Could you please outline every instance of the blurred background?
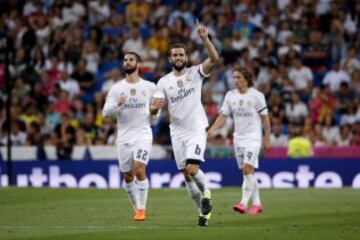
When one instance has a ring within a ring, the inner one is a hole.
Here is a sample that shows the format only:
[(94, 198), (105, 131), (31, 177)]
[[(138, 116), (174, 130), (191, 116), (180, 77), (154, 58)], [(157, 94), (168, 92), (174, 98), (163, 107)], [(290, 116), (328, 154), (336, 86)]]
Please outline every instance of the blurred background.
[[(11, 87), (10, 112), (6, 114), (6, 102), (9, 96), (5, 82), (5, 48), (0, 51), (0, 132), (1, 158), (6, 159), (7, 131), (10, 130), (11, 143), (14, 149), (13, 157), (18, 159), (53, 160), (117, 158), (114, 146), (116, 135), (116, 122), (102, 117), (101, 112), (107, 92), (111, 85), (123, 78), (122, 65), (123, 53), (127, 51), (139, 52), (143, 60), (141, 71), (143, 78), (156, 83), (159, 78), (171, 70), (167, 57), (168, 46), (174, 42), (185, 42), (188, 47), (191, 65), (199, 64), (207, 57), (206, 52), (195, 30), (196, 18), (208, 28), (213, 42), (220, 53), (221, 59), (211, 77), (204, 82), (202, 99), (210, 124), (215, 119), (226, 92), (234, 87), (231, 68), (236, 65), (247, 66), (253, 70), (255, 78), (255, 87), (264, 93), (268, 104), (272, 128), (271, 136), (273, 148), (266, 156), (279, 158), (293, 157), (347, 157), (360, 159), (360, 1), (340, 0), (213, 0), (196, 1), (178, 0), (136, 0), (132, 1), (110, 0), (89, 1), (77, 0), (0, 0), (0, 37), (8, 36), (9, 70)], [(153, 125), (154, 145), (152, 159), (173, 158), (169, 133), (169, 116), (164, 110), (157, 122)], [(208, 140), (207, 158), (232, 158), (232, 123), (230, 119), (213, 139)]]

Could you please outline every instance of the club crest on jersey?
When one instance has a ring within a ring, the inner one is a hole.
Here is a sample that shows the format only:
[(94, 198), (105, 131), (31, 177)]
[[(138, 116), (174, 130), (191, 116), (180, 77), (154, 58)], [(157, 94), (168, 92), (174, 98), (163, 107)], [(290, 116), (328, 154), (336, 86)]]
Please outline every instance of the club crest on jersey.
[(250, 99), (247, 103), (248, 106), (251, 107), (252, 107), (252, 101)]
[(131, 95), (134, 96), (136, 95), (136, 89), (131, 89), (130, 92)]
[(146, 96), (146, 91), (144, 90), (142, 90), (141, 94), (144, 96)]
[(183, 87), (184, 85), (183, 81), (182, 80), (178, 80), (177, 83), (177, 84), (179, 87)]
[(190, 77), (186, 77), (186, 81), (189, 82), (191, 82), (191, 78)]

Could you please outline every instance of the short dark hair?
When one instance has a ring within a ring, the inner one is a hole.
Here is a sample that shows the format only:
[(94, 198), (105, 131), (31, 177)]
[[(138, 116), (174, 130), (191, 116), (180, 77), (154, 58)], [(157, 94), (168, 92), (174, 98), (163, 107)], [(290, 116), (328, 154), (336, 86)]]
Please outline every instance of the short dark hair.
[(185, 44), (183, 43), (174, 43), (170, 45), (168, 52), (168, 56), (171, 56), (171, 53), (172, 49), (177, 48), (183, 48), (185, 51), (186, 56), (187, 54), (187, 48)]
[(248, 87), (252, 87), (253, 85), (253, 74), (251, 70), (245, 67), (237, 66), (233, 68), (233, 72), (237, 72), (241, 73), (244, 77), (248, 84)]
[(130, 55), (134, 55), (138, 63), (139, 62), (140, 63), (141, 62), (141, 58), (139, 54), (135, 52), (129, 51), (130, 52), (126, 52), (124, 53), (124, 57), (127, 55), (132, 54)]

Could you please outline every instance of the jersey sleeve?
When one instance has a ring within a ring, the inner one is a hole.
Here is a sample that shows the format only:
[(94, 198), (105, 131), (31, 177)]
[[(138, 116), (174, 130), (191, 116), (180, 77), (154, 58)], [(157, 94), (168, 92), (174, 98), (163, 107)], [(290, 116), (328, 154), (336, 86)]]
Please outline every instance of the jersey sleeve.
[(212, 74), (206, 74), (204, 73), (202, 64), (196, 66), (193, 66), (191, 69), (192, 73), (197, 75), (201, 77), (193, 77), (193, 79), (200, 80), (200, 81), (204, 80), (204, 79), (209, 77)]
[(118, 106), (116, 98), (115, 89), (113, 88), (111, 88), (107, 95), (105, 103), (103, 108), (102, 113), (104, 117), (115, 117), (117, 113), (121, 110), (121, 107)]
[(225, 96), (223, 103), (220, 110), (220, 113), (224, 115), (229, 116), (231, 115), (230, 100), (230, 93), (227, 93)]
[(255, 107), (257, 112), (261, 115), (267, 115), (268, 113), (268, 108), (266, 103), (265, 96), (263, 94), (259, 94), (258, 98), (257, 96), (257, 101)]

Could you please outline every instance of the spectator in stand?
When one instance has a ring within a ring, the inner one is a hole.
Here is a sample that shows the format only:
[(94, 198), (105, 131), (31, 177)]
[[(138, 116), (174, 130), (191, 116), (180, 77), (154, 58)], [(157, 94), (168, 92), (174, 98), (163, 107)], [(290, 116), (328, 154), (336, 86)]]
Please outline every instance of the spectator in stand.
[(309, 99), (311, 92), (313, 84), (313, 76), (311, 71), (308, 67), (303, 65), (302, 61), (300, 58), (296, 58), (292, 60), (292, 66), (290, 69), (289, 74), (289, 78), (293, 83), (296, 90), (299, 94), (301, 94), (302, 98), (306, 101)]
[(304, 102), (302, 102), (298, 94), (294, 92), (291, 97), (291, 102), (286, 105), (286, 114), (287, 118), (290, 122), (297, 123), (301, 123), (309, 114), (308, 108)]
[(313, 146), (316, 147), (321, 146), (325, 146), (326, 144), (326, 142), (322, 132), (322, 125), (318, 123), (316, 123), (314, 127), (313, 131), (310, 136), (311, 141)]
[(346, 124), (345, 124), (340, 127), (340, 134), (335, 137), (335, 142), (336, 146), (350, 146), (352, 139), (352, 137), (350, 125)]
[(146, 24), (146, 22), (149, 16), (151, 10), (148, 2), (147, 1), (139, 0), (135, 0), (129, 2), (126, 7), (126, 17), (129, 21), (129, 24), (133, 26), (133, 25), (137, 25)]
[[(323, 32), (318, 31), (314, 31), (310, 33), (309, 37), (308, 44), (305, 48), (304, 53), (304, 64), (310, 68), (316, 76), (316, 78), (317, 78), (321, 79), (324, 74), (326, 70), (328, 59), (327, 57), (329, 48), (328, 45), (324, 44), (322, 40), (324, 36)], [(319, 80), (314, 84), (318, 86), (321, 81), (320, 81)]]
[(355, 94), (353, 90), (351, 89), (350, 88), (349, 83), (345, 82), (341, 82), (339, 91), (337, 91), (335, 95), (336, 99), (336, 108), (338, 112), (344, 113), (347, 111), (347, 107), (355, 100)]
[(111, 10), (109, 5), (109, 1), (107, 0), (101, 0), (97, 1), (91, 1), (89, 4), (88, 11), (89, 9), (89, 21), (91, 25), (95, 25), (104, 21), (108, 18), (109, 18), (111, 14)]
[(348, 124), (351, 125), (355, 123), (358, 119), (359, 114), (360, 110), (359, 105), (357, 102), (354, 101), (347, 105), (346, 111), (341, 117), (340, 121), (340, 125)]
[(80, 88), (78, 82), (71, 78), (69, 75), (67, 70), (64, 70), (62, 73), (59, 83), (61, 89), (67, 91), (69, 94), (69, 100), (71, 100), (78, 96), (80, 93)]
[(324, 119), (322, 131), (322, 135), (324, 136), (325, 143), (326, 144), (324, 145), (331, 146), (335, 145), (335, 140), (338, 135), (339, 135), (340, 131), (339, 132), (339, 127), (335, 125), (335, 120), (331, 114), (327, 114)]
[(82, 59), (83, 57), (86, 61), (86, 70), (93, 74), (96, 74), (98, 71), (98, 66), (100, 59), (99, 50), (98, 52), (98, 47), (95, 42), (90, 40), (84, 43), (82, 51)]
[(288, 135), (287, 135), (282, 132), (282, 128), (280, 124), (273, 124), (272, 127), (272, 133), (270, 137), (271, 141), (273, 147), (284, 147), (288, 145)]
[(105, 82), (103, 84), (101, 89), (102, 93), (107, 94), (107, 93), (113, 84), (120, 80), (121, 80), (121, 73), (119, 69), (120, 68), (113, 68), (105, 77)]
[(55, 138), (57, 150), (57, 155), (59, 159), (67, 159), (67, 160), (71, 159), (71, 155), (73, 150), (73, 147), (76, 141), (75, 128), (70, 125), (70, 117), (68, 113), (65, 113), (61, 115), (61, 123), (60, 123), (56, 126), (54, 130), (56, 135), (55, 134), (56, 140)]
[(237, 20), (234, 24), (233, 22), (232, 28), (233, 32), (238, 32), (242, 35), (241, 36), (248, 40), (251, 38), (254, 31), (256, 27), (253, 23), (249, 22), (249, 13), (245, 11), (242, 12), (237, 14)]
[(54, 107), (55, 111), (61, 114), (64, 114), (68, 112), (72, 107), (72, 103), (69, 98), (69, 93), (65, 90), (61, 90), (58, 100), (54, 103)]
[(174, 25), (174, 22), (176, 22), (176, 20), (180, 18), (183, 19), (188, 28), (193, 29), (195, 26), (195, 20), (193, 15), (189, 8), (188, 2), (185, 0), (180, 0), (179, 2), (178, 0), (178, 5), (170, 15), (168, 19), (167, 25), (170, 27)]
[(122, 47), (122, 52), (135, 52), (140, 51), (142, 50), (144, 46), (144, 42), (141, 35), (139, 27), (136, 25), (130, 28), (130, 35), (125, 41)]
[(312, 119), (314, 122), (323, 123), (324, 119), (326, 115), (332, 115), (334, 112), (336, 104), (336, 100), (335, 99), (331, 93), (328, 86), (322, 86), (322, 87), (314, 89), (314, 97), (310, 100), (309, 107), (311, 114)]
[(282, 97), (279, 92), (274, 91), (270, 96), (268, 102), (269, 100), (269, 113), (270, 119), (277, 118), (279, 118), (282, 123), (288, 122), (287, 121), (286, 116), (285, 105), (284, 105)]
[(82, 129), (84, 129), (86, 140), (87, 138), (87, 142), (94, 143), (95, 139), (97, 136), (98, 129), (94, 122), (95, 121), (94, 114), (90, 112), (87, 112), (85, 116), (84, 122), (81, 126)]
[(352, 132), (353, 136), (351, 141), (351, 145), (354, 146), (360, 146), (360, 119), (358, 119), (352, 126)]
[(349, 74), (350, 77), (355, 70), (360, 70), (360, 62), (358, 58), (357, 57), (357, 50), (355, 46), (350, 46), (347, 51), (346, 57), (344, 57), (341, 61), (341, 68)]
[(328, 85), (330, 86), (330, 90), (334, 93), (338, 91), (339, 91), (341, 82), (345, 82), (350, 83), (350, 78), (348, 74), (348, 73), (343, 70), (340, 69), (340, 65), (338, 61), (334, 61), (336, 62), (333, 62), (333, 66), (332, 70), (328, 72), (325, 76), (323, 80), (323, 84)]
[(154, 29), (151, 37), (149, 40), (149, 46), (154, 49), (157, 49), (162, 56), (165, 56), (166, 54), (170, 43), (169, 42), (169, 29), (166, 27), (164, 27), (160, 29)]
[[(21, 130), (19, 125), (17, 122), (13, 122), (11, 126), (10, 137), (10, 141), (12, 146), (19, 146), (24, 145), (26, 144), (27, 134), (26, 132)], [(3, 145), (7, 145), (7, 135), (5, 134), (3, 134), (2, 138), (0, 140), (0, 145), (5, 146)], [(3, 130), (4, 133), (7, 132)]]
[(71, 76), (71, 78), (76, 79), (80, 86), (80, 96), (82, 96), (91, 88), (92, 88), (96, 81), (93, 74), (90, 72), (86, 70), (86, 61), (85, 59), (81, 59), (78, 63), (76, 69)]
[(302, 50), (300, 45), (295, 43), (294, 37), (293, 34), (290, 34), (290, 35), (286, 37), (286, 40), (284, 45), (279, 47), (278, 52), (278, 57), (280, 62), (284, 63), (288, 59), (290, 55), (294, 52), (296, 55), (301, 53), (301, 49)]
[(353, 89), (356, 95), (359, 96), (360, 94), (360, 69), (358, 70), (354, 70), (353, 74), (352, 72), (351, 80), (351, 84), (353, 87)]
[(37, 122), (34, 122), (30, 123), (27, 129), (27, 131), (26, 136), (27, 134), (26, 143), (24, 144), (28, 145), (33, 146), (42, 146), (43, 144), (43, 137), (40, 133), (39, 135), (40, 130), (40, 126)]

